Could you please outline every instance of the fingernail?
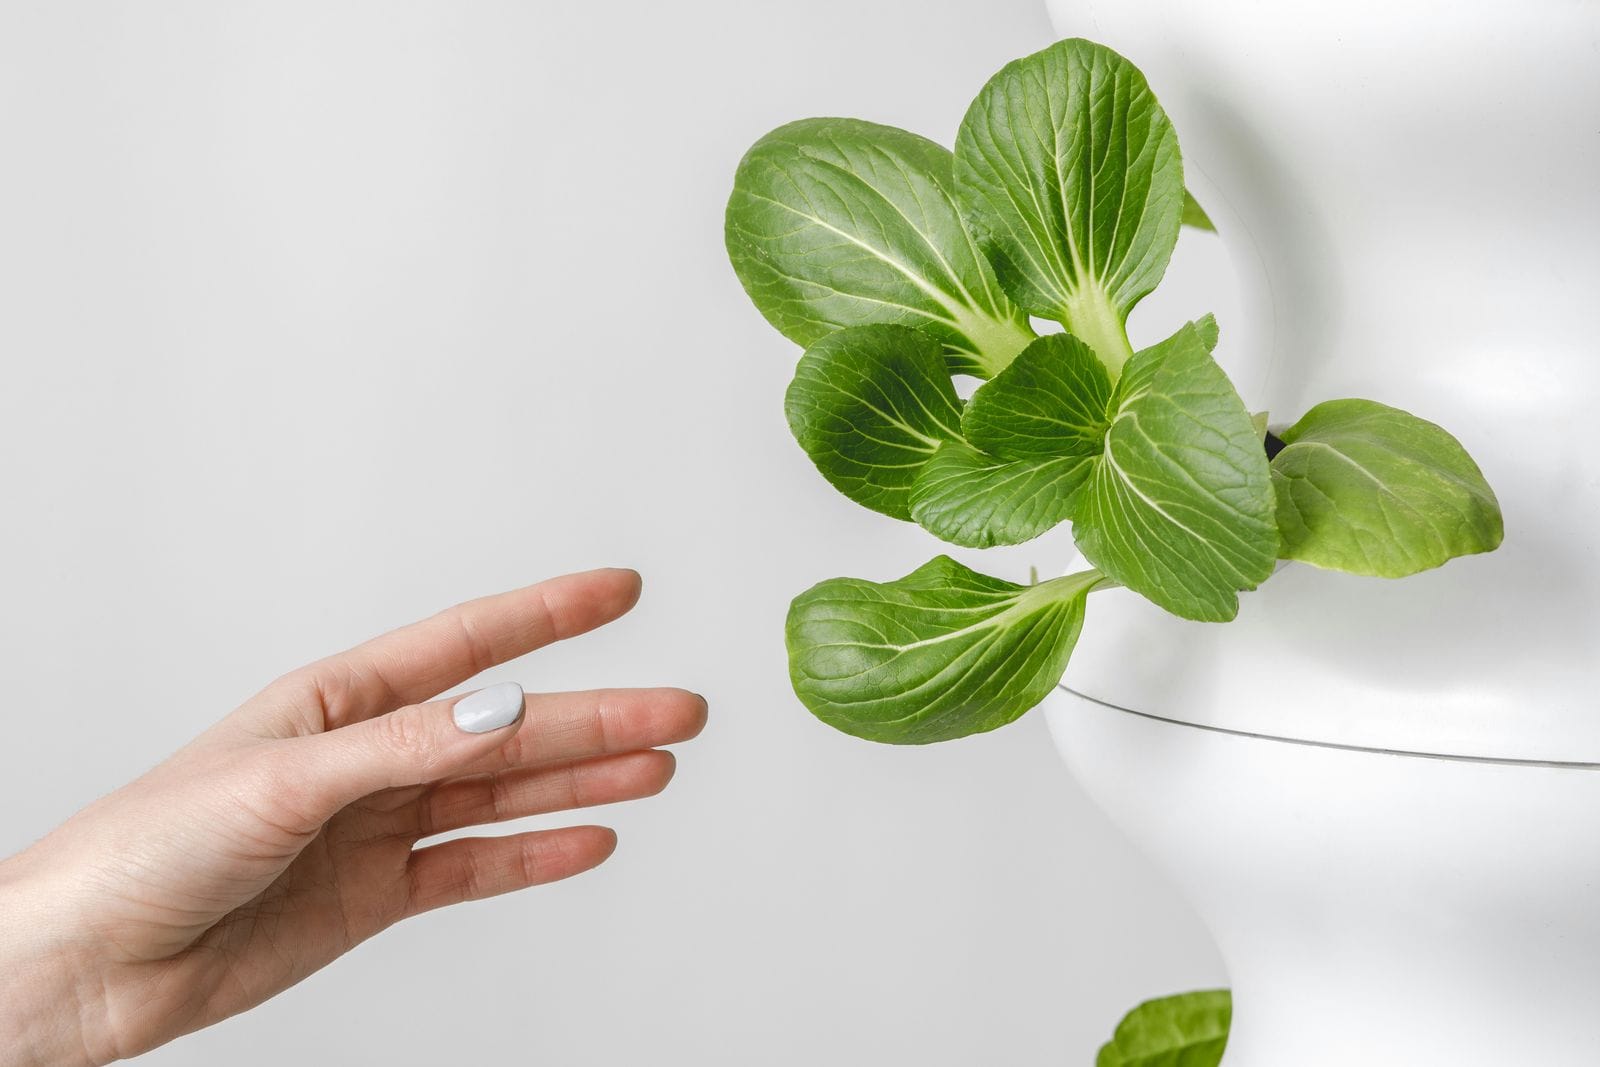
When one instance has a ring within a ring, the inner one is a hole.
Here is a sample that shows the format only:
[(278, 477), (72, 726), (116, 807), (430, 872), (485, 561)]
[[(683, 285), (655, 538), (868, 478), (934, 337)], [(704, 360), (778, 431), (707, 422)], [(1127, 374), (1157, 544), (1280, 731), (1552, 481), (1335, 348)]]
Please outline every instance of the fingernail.
[(506, 682), (487, 687), (462, 698), (453, 705), (453, 716), (456, 726), (465, 732), (479, 734), (504, 728), (519, 720), (524, 710), (524, 691), (518, 683)]

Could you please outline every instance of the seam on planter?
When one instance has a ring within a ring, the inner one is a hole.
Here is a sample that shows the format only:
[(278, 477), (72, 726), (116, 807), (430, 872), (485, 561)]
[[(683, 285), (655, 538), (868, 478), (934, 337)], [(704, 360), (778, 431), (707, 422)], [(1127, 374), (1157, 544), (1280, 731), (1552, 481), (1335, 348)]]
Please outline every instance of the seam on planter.
[(1600, 763), (1465, 755), (1385, 748), (1304, 739), (1235, 729), (1213, 725), (1190, 722), (1132, 709), (1093, 697), (1062, 684), (1057, 687), (1072, 696), (1109, 709), (1153, 721), (1209, 732), (1249, 739), (1319, 748), (1410, 758), (1469, 763), (1589, 771), (1600, 771)]

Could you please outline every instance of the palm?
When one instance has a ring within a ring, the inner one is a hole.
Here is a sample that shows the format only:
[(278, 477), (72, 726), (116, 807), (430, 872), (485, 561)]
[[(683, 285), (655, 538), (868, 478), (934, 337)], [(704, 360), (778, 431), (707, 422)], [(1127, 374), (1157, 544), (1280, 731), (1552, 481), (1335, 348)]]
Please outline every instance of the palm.
[(222, 1018), (287, 988), (405, 916), (410, 903), (407, 869), (417, 837), (406, 831), (416, 808), (386, 811), (377, 805), (382, 796), (354, 803), (333, 817), (259, 894), (208, 929), (195, 943), (226, 970), (216, 988), (228, 1000), (210, 1007), (216, 1017)]
[[(386, 810), (381, 796), (346, 806), (315, 832), (291, 842), (263, 822), (254, 836), (239, 834), (233, 840), (249, 843), (228, 853), (227, 863), (211, 865), (197, 881), (187, 862), (167, 868), (166, 877), (122, 895), (106, 913), (107, 939), (130, 957), (120, 962), (126, 986), (137, 1000), (149, 1002), (156, 1014), (191, 1030), (251, 1007), (292, 985), (407, 914), (408, 895), (406, 872), (416, 837), (403, 831), (416, 805)], [(261, 886), (238, 906), (224, 909), (219, 894), (245, 891)], [(175, 887), (182, 885), (182, 898), (198, 910), (190, 914), (172, 907)]]

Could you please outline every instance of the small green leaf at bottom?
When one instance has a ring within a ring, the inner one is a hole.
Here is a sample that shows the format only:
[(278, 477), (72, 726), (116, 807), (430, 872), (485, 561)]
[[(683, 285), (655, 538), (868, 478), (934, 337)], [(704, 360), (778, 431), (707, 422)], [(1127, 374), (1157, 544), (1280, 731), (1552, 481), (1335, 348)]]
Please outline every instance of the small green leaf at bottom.
[(854, 736), (885, 743), (918, 744), (947, 740), (991, 730), (1017, 719), (1044, 698), (1060, 680), (1082, 627), (1087, 594), (1103, 580), (1096, 571), (1086, 571), (1025, 587), (976, 572), (942, 555), (901, 579), (883, 584), (845, 577), (822, 582), (794, 600), (787, 619), (786, 636), (793, 689), (807, 708), (825, 723)]
[(1443, 428), (1398, 409), (1369, 400), (1343, 399), (1320, 403), (1280, 436), (1286, 444), (1271, 463), (1281, 543), (1279, 555), (1325, 568), (1376, 577), (1398, 578), (1436, 567), (1455, 557), (1494, 550), (1503, 539), (1503, 520), (1496, 496), (1463, 446)]
[(1182, 994), (1144, 1002), (1127, 1014), (1118, 1026), (1112, 1039), (1099, 1050), (1095, 1067), (1217, 1067), (1221, 1062), (1231, 1023), (1231, 993), (1227, 990), (1209, 990)]

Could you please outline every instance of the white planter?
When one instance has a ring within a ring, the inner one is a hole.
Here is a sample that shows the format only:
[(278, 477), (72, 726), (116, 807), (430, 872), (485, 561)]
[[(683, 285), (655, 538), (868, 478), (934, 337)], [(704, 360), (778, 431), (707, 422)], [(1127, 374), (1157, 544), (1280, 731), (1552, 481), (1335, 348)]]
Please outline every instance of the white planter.
[(1224, 958), (1236, 999), (1225, 1067), (1593, 1067), (1600, 1055), (1600, 767), (1558, 767), (1408, 756), (1251, 738), (1145, 718), (1057, 690), (1043, 710), (1070, 771), (1126, 835), (1162, 865), (1206, 921)]
[(1245, 321), (1223, 321), (1220, 354), (1249, 404), (1286, 423), (1320, 400), (1363, 395), (1438, 421), (1464, 440), (1501, 498), (1508, 533), (1502, 549), (1396, 583), (1289, 566), (1242, 602), (1239, 620), (1223, 627), (1181, 622), (1123, 591), (1096, 595), (1065, 683), (1045, 708), (1070, 768), (1118, 823), (1174, 875), (1215, 933), (1236, 989), (1236, 1031), (1227, 1066), (1600, 1064), (1600, 566), (1600, 451), (1589, 442), (1600, 413), (1600, 3), (1370, 0), (1318, 5), (1249, 0), (1051, 0), (1057, 32), (1110, 44), (1143, 68), (1179, 131), (1188, 184), (1215, 220), (1236, 264)]
[(1359, 0), (1317, 5), (1254, 0), (1054, 0), (1056, 29), (1104, 41), (1141, 65), (1177, 127), (1189, 183), (1215, 220), (1240, 272), (1244, 321), (1222, 321), (1219, 353), (1249, 404), (1290, 422), (1318, 400), (1364, 395), (1439, 421), (1464, 441), (1501, 497), (1507, 534), (1503, 548), (1399, 583), (1291, 567), (1245, 599), (1239, 620), (1227, 627), (1180, 623), (1131, 595), (1097, 596), (1068, 684), (1118, 705), (1247, 730), (1393, 748), (1600, 762), (1600, 450), (1591, 445), (1600, 396), (1600, 2), (1547, 0), (1536, 3)]

